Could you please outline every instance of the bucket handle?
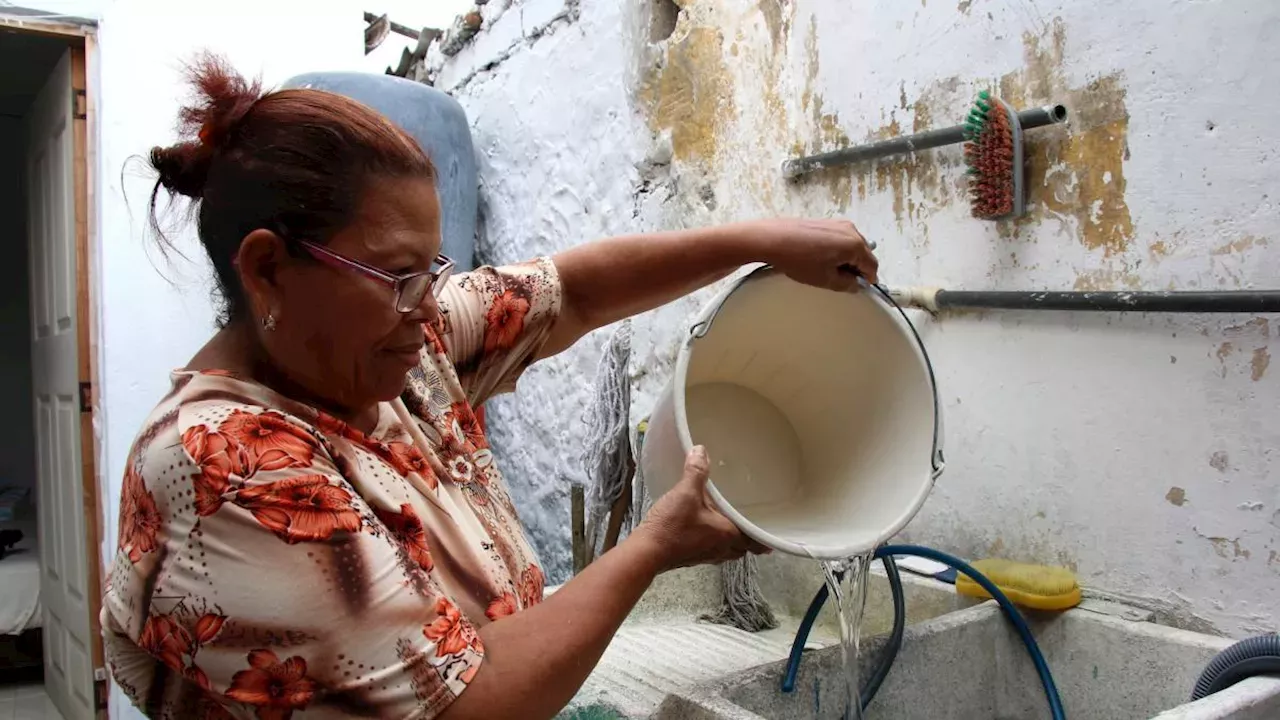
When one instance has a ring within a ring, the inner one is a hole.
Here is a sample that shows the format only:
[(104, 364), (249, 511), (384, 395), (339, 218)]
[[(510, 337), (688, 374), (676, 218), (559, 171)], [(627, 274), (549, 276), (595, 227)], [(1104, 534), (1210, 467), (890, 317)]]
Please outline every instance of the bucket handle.
[[(863, 282), (882, 299), (898, 312), (910, 331), (920, 351), (925, 364), (933, 397), (934, 413), (933, 446), (931, 458), (932, 473), (930, 478), (935, 482), (945, 469), (943, 415), (934, 368), (928, 351), (916, 327), (904, 310), (883, 285)], [(716, 317), (730, 296), (751, 279), (777, 273), (776, 269), (766, 264), (759, 266), (737, 280), (707, 317), (691, 327), (689, 343), (702, 338), (708, 333)]]

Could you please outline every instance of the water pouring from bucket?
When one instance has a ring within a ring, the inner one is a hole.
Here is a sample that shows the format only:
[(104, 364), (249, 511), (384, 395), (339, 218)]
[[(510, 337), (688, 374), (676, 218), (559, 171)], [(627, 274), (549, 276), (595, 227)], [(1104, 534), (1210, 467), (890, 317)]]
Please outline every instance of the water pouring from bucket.
[(673, 375), (651, 415), (641, 458), (646, 484), (657, 497), (679, 482), (686, 454), (695, 445), (706, 446), (711, 462), (709, 492), (718, 507), (749, 537), (780, 552), (823, 560), (841, 560), (871, 552), (901, 530), (919, 511), (943, 468), (941, 412), (931, 362), (912, 324), (883, 289), (872, 285), (858, 293), (843, 293), (807, 286), (763, 266), (728, 287), (703, 309), (680, 350)]

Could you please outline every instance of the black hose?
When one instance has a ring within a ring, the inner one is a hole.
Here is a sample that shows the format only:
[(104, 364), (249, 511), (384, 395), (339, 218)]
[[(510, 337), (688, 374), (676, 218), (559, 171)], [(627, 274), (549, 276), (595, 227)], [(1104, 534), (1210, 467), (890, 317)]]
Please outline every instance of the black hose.
[(965, 291), (939, 290), (936, 294), (936, 305), (939, 310), (968, 308), (979, 309), (1139, 312), (1186, 313), (1280, 313), (1280, 290), (1242, 291), (1122, 291), (1076, 292), (1050, 291)]
[(866, 709), (882, 685), (896, 659), (903, 642), (906, 617), (904, 593), (902, 582), (894, 557), (886, 555), (881, 558), (888, 578), (894, 609), (894, 622), (890, 636), (874, 670), (861, 691), (862, 709)]
[[(871, 675), (860, 690), (861, 707), (865, 710), (877, 693), (887, 676), (903, 643), (906, 617), (904, 590), (898, 568), (893, 557), (886, 554), (880, 558), (886, 572), (890, 588), (894, 611), (894, 621), (890, 636)], [(821, 608), (828, 597), (827, 585), (823, 584), (813, 598), (797, 633), (782, 684), (782, 692), (787, 693), (793, 692), (804, 644)]]
[(1208, 664), (1196, 683), (1191, 700), (1198, 700), (1225, 689), (1247, 678), (1259, 675), (1280, 675), (1280, 637), (1275, 633), (1244, 639), (1223, 650)]

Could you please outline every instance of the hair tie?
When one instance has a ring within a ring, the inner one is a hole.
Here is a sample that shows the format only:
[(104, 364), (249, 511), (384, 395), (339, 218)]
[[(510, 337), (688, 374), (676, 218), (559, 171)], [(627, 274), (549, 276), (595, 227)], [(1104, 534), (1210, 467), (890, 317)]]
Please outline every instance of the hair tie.
[(212, 123), (206, 122), (201, 127), (197, 134), (199, 140), (202, 145), (209, 146), (212, 133)]

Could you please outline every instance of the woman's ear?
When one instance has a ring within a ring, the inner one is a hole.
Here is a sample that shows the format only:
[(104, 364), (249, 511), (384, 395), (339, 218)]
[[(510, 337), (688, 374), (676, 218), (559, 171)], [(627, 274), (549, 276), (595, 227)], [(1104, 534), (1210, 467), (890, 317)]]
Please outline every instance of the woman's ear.
[(235, 262), (254, 317), (260, 319), (270, 315), (278, 317), (280, 310), (280, 272), (287, 262), (288, 254), (284, 240), (274, 232), (264, 229), (257, 229), (245, 236), (238, 249)]

